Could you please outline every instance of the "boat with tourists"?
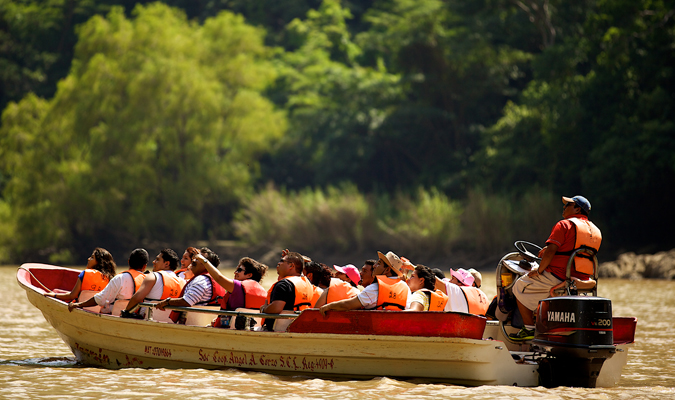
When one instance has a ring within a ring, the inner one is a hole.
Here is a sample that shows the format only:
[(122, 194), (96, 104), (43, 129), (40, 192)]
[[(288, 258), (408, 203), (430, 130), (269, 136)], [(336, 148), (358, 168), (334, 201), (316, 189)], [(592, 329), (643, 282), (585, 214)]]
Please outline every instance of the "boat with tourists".
[[(507, 335), (517, 330), (505, 305), (513, 280), (536, 264), (536, 258), (520, 244), (517, 252), (507, 254), (497, 265), (498, 320), (458, 312), (371, 311), (329, 311), (325, 317), (315, 308), (292, 314), (261, 314), (256, 310), (225, 311), (198, 307), (169, 307), (204, 318), (190, 326), (155, 321), (152, 317), (153, 303), (142, 303), (148, 310), (145, 319), (127, 319), (82, 309), (69, 312), (66, 302), (43, 295), (49, 291), (70, 290), (77, 278), (79, 270), (37, 263), (23, 264), (17, 271), (18, 282), (26, 291), (29, 301), (40, 310), (81, 364), (113, 369), (128, 368), (234, 368), (278, 374), (306, 375), (340, 379), (367, 379), (380, 376), (473, 386), (485, 385), (610, 387), (617, 384), (634, 339), (637, 319), (632, 317), (612, 317), (610, 301), (596, 296), (597, 285), (580, 289), (572, 278), (555, 288), (561, 293), (542, 302), (538, 316), (536, 337), (530, 342), (514, 342)], [(218, 315), (247, 319), (245, 324), (231, 324), (231, 329), (213, 328), (204, 323)], [(276, 318), (275, 332), (250, 330), (250, 319)]]

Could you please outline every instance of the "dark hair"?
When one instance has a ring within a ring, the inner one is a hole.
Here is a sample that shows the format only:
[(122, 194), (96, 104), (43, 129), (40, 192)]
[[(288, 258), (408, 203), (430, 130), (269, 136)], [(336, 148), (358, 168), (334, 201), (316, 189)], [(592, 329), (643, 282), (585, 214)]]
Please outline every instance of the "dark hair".
[(239, 264), (244, 268), (244, 274), (252, 274), (251, 279), (260, 282), (268, 270), (267, 266), (249, 257), (244, 257), (240, 259)]
[(371, 265), (369, 266), (374, 267), (377, 261), (372, 259), (371, 259), (364, 261), (364, 265)]
[(149, 256), (146, 250), (142, 248), (137, 248), (132, 251), (129, 257), (128, 262), (130, 268), (136, 270), (142, 270), (143, 266), (147, 265), (149, 260)]
[(302, 274), (304, 267), (305, 263), (304, 263), (302, 255), (296, 252), (289, 252), (286, 256), (288, 262), (294, 265), (295, 268), (298, 273)]
[(98, 247), (94, 249), (92, 255), (96, 261), (96, 265), (94, 268), (102, 273), (109, 280), (113, 278), (116, 274), (116, 264), (114, 260), (112, 255), (105, 249)]
[(418, 278), (424, 279), (424, 288), (433, 291), (435, 290), (436, 279), (436, 275), (432, 271), (431, 269), (423, 265), (419, 265), (414, 269), (417, 273)]
[(169, 248), (166, 248), (162, 250), (161, 249), (160, 254), (165, 262), (168, 261), (170, 270), (175, 271), (178, 265), (180, 259), (179, 258), (175, 251)]
[(444, 273), (441, 269), (437, 268), (432, 268), (431, 270), (434, 274), (434, 275), (440, 279), (442, 279), (446, 278), (446, 277)]
[(322, 264), (314, 261), (305, 264), (304, 273), (307, 277), (311, 272), (312, 276), (311, 283), (315, 286), (323, 285), (324, 286), (330, 286), (330, 280), (332, 276), (331, 271), (325, 264)]
[(208, 248), (203, 246), (200, 250), (200, 252), (213, 266), (217, 268), (220, 264), (220, 260), (217, 254)]

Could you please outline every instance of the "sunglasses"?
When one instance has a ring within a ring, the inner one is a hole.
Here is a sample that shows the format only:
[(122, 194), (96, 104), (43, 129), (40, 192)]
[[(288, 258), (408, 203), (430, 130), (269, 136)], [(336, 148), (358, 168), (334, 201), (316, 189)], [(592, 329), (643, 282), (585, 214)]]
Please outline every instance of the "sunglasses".
[(246, 271), (245, 270), (244, 268), (238, 267), (235, 271), (235, 273), (242, 272)]

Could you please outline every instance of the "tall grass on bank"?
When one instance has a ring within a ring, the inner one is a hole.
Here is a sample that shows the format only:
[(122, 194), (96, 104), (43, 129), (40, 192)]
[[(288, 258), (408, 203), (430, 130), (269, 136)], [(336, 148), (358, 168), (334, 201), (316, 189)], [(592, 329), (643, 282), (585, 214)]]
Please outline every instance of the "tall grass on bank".
[(415, 197), (399, 194), (394, 201), (393, 213), (378, 221), (377, 229), (381, 231), (379, 244), (380, 248), (395, 249), (410, 258), (414, 258), (419, 256), (432, 257), (448, 256), (451, 250), (455, 247), (455, 243), (462, 233), (460, 221), (462, 207), (460, 202), (451, 200), (434, 188), (428, 191), (420, 188)]
[(258, 247), (285, 247), (305, 251), (320, 249), (325, 252), (335, 252), (358, 251), (362, 249), (363, 244), (370, 241), (369, 232), (363, 228), (373, 224), (369, 205), (364, 196), (352, 184), (339, 188), (329, 187), (325, 191), (320, 189), (314, 190), (308, 189), (292, 193), (288, 193), (269, 186), (249, 201), (235, 217), (234, 226), (237, 236), (247, 244)]
[(487, 193), (477, 190), (471, 191), (465, 201), (454, 200), (434, 189), (420, 189), (413, 195), (399, 194), (392, 197), (385, 195), (369, 196), (359, 193), (354, 185), (346, 185), (342, 187), (288, 192), (269, 186), (252, 198), (235, 217), (234, 226), (238, 238), (253, 247), (273, 249), (289, 248), (309, 254), (358, 253), (365, 251), (390, 250), (409, 258), (439, 259), (457, 252), (473, 254), (481, 260), (512, 248), (513, 241), (521, 239), (543, 244), (559, 213), (559, 208), (552, 194), (537, 190), (512, 197)]
[(488, 194), (480, 190), (471, 190), (468, 195), (462, 219), (462, 238), (461, 243), (470, 251), (488, 255), (492, 253), (513, 250), (512, 244), (517, 240), (526, 240), (542, 246), (550, 233), (551, 228), (560, 215), (558, 204), (562, 205), (560, 200), (556, 201), (552, 194), (536, 188), (518, 196), (498, 194)]

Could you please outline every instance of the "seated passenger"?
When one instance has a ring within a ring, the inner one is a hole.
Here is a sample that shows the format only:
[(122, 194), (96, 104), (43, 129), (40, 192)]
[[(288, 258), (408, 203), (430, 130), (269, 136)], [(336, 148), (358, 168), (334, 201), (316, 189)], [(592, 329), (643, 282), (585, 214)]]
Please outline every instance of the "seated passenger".
[(443, 311), (448, 301), (448, 296), (438, 289), (435, 289), (436, 277), (432, 270), (427, 267), (422, 265), (418, 265), (413, 272), (407, 283), (413, 293), (410, 304), (406, 309), (412, 311)]
[[(259, 309), (265, 303), (267, 296), (267, 291), (259, 284), (269, 267), (255, 260), (248, 257), (243, 257), (239, 262), (234, 274), (234, 279), (228, 278), (223, 274), (208, 261), (205, 265), (206, 269), (215, 281), (224, 288), (227, 292), (220, 301), (221, 310), (234, 311), (239, 308)], [(229, 328), (231, 318), (226, 316), (219, 316), (212, 322), (212, 326), (219, 327)]]
[(178, 277), (184, 279), (186, 282), (193, 278), (194, 276), (191, 270), (189, 270), (189, 267), (192, 262), (189, 252), (186, 250), (183, 254), (181, 260), (180, 259), (181, 268), (176, 270), (175, 273)]
[(474, 281), (472, 285), (473, 286), (479, 288), (481, 288), (482, 282), (482, 277), (481, 273), (473, 268), (471, 268), (467, 271), (474, 277)]
[[(341, 267), (334, 265), (336, 276), (330, 279), (329, 286), (325, 289), (319, 298), (314, 302), (314, 308), (319, 308), (325, 304), (356, 297), (361, 291), (356, 287), (361, 281), (361, 276), (358, 271), (353, 265), (350, 264), (344, 267)], [(374, 259), (366, 262), (371, 262), (370, 267), (372, 273), (372, 267), (375, 263)]]
[(141, 248), (137, 248), (131, 252), (128, 260), (129, 270), (115, 276), (103, 290), (84, 302), (77, 302), (69, 303), (69, 312), (76, 308), (89, 307), (97, 305), (101, 306), (101, 313), (119, 316), (133, 295), (140, 287), (145, 277), (144, 270), (146, 269), (149, 258), (147, 251)]
[(485, 293), (480, 289), (472, 286), (474, 279), (468, 271), (461, 269), (455, 270), (450, 270), (452, 278), (443, 280), (436, 278), (436, 289), (440, 290), (447, 295), (449, 299), (445, 307), (445, 311), (452, 311), (468, 313), (479, 315), (484, 315), (489, 306), (489, 301)]
[(319, 263), (315, 261), (308, 262), (305, 262), (304, 273), (305, 277), (309, 280), (312, 285), (313, 295), (311, 300), (311, 304), (314, 305), (320, 297), (325, 289), (330, 285), (332, 274), (329, 268), (324, 264)]
[[(163, 310), (166, 306), (183, 307), (191, 307), (196, 305), (213, 306), (219, 305), (218, 298), (224, 296), (226, 292), (224, 288), (214, 281), (214, 279), (207, 273), (206, 264), (210, 261), (194, 247), (189, 247), (188, 251), (193, 260), (188, 269), (195, 275), (192, 279), (185, 284), (181, 293), (178, 298), (169, 297), (156, 304), (156, 308)], [(183, 312), (172, 311), (170, 318), (175, 322), (181, 324), (185, 324), (185, 317)]]
[[(179, 260), (177, 254), (171, 249), (162, 249), (153, 262), (153, 272), (147, 275), (137, 292), (133, 295), (126, 307), (121, 313), (121, 317), (126, 318), (137, 318), (145, 316), (145, 309), (138, 313), (132, 311), (137, 304), (147, 301), (157, 301), (172, 297), (177, 297), (181, 293), (183, 288), (186, 283), (184, 279), (177, 277), (174, 271), (177, 268)], [(157, 310), (153, 312), (153, 320), (163, 322), (173, 322), (169, 320), (169, 311), (163, 311)]]
[(352, 264), (349, 264), (343, 267), (335, 265), (332, 267), (336, 270), (335, 277), (340, 279), (349, 283), (354, 287), (357, 287), (361, 279), (358, 269)]
[(433, 268), (431, 269), (435, 276), (437, 277), (442, 280), (442, 279), (446, 278), (446, 277), (442, 270), (438, 268)]
[[(261, 313), (278, 314), (285, 310), (290, 311), (300, 311), (312, 306), (311, 301), (314, 294), (311, 284), (307, 278), (301, 275), (304, 269), (303, 256), (295, 252), (283, 251), (281, 259), (277, 265), (278, 279), (268, 291), (267, 304), (261, 307)], [(265, 330), (272, 331), (274, 324), (274, 319), (266, 319), (263, 325)]]
[(314, 308), (319, 308), (325, 304), (353, 298), (357, 296), (361, 292), (358, 288), (349, 283), (337, 278), (331, 278), (329, 287), (325, 289), (321, 295), (314, 304)]
[[(103, 248), (97, 247), (88, 259), (86, 269), (80, 273), (72, 290), (67, 293), (60, 293), (48, 292), (43, 295), (69, 302), (76, 299), (79, 301), (86, 301), (105, 288), (109, 282), (116, 274), (116, 264), (111, 254)], [(96, 305), (94, 306), (85, 308), (90, 311), (100, 312), (100, 306)]]
[[(380, 310), (403, 310), (410, 306), (411, 293), (410, 289), (406, 283), (401, 279), (402, 275), (402, 267), (403, 263), (399, 257), (391, 251), (385, 255), (378, 251), (379, 258), (373, 268), (373, 274), (375, 278), (359, 295), (353, 298), (325, 304), (319, 309), (323, 316), (328, 311), (333, 310), (342, 311), (353, 310), (362, 308)], [(366, 279), (362, 276), (362, 282)]]

